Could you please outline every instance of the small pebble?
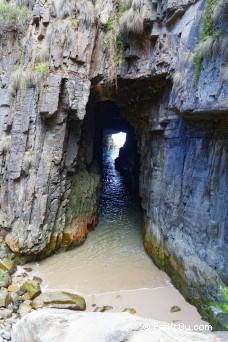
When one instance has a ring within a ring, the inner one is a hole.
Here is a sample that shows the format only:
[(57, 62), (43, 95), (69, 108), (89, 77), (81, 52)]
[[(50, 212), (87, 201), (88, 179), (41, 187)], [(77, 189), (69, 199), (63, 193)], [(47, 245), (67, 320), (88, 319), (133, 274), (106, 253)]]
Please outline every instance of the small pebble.
[(181, 308), (178, 306), (172, 306), (170, 310), (170, 312), (177, 312), (181, 311)]

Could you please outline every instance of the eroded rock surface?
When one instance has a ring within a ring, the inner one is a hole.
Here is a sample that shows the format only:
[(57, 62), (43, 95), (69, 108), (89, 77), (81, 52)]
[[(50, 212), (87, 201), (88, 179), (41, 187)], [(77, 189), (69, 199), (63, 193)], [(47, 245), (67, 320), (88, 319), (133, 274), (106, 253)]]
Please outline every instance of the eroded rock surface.
[(47, 342), (53, 340), (57, 342), (71, 342), (79, 340), (81, 342), (97, 342), (104, 341), (117, 342), (126, 341), (139, 342), (143, 341), (148, 342), (153, 341), (176, 342), (182, 340), (187, 342), (191, 342), (195, 341), (200, 342), (225, 342), (228, 337), (228, 333), (219, 333), (187, 331), (175, 329), (169, 330), (164, 322), (155, 321), (146, 319), (127, 313), (76, 313), (66, 310), (44, 309), (30, 314), (23, 318), (13, 327), (12, 336), (12, 342), (23, 342), (27, 341), (34, 342)]

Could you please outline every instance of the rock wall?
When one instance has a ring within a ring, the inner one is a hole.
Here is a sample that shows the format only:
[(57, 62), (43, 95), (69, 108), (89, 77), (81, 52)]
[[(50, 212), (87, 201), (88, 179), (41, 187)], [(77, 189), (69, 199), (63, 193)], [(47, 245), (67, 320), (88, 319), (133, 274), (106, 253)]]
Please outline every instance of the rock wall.
[[(134, 129), (140, 155), (140, 192), (145, 213), (145, 247), (156, 263), (170, 274), (177, 287), (205, 313), (209, 301), (218, 301), (226, 305), (226, 288), (228, 284), (227, 263), (227, 157), (228, 67), (227, 44), (227, 2), (219, 1), (217, 8), (212, 0), (188, 0), (148, 2), (134, 1), (130, 5), (139, 24), (137, 34), (129, 25), (131, 21), (125, 21), (129, 4), (124, 9), (119, 1), (99, 0), (94, 4), (85, 0), (80, 2), (70, 1), (41, 1), (37, 0), (24, 21), (24, 29), (18, 24), (17, 15), (13, 23), (5, 21), (1, 31), (0, 54), (0, 112), (1, 168), (0, 225), (2, 234), (11, 251), (34, 258), (43, 257), (59, 249), (63, 250), (81, 243), (90, 229), (96, 226), (100, 177), (94, 158), (96, 103), (113, 100), (119, 106), (121, 114)], [(9, 1), (10, 6), (16, 1)]]

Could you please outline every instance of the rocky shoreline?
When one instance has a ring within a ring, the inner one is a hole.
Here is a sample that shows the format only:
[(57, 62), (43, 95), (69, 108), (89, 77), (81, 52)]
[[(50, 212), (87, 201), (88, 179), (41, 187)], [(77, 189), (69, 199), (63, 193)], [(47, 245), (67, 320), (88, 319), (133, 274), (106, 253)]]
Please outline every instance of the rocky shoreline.
[[(76, 311), (82, 311), (86, 310), (86, 303), (83, 297), (66, 291), (54, 291), (42, 293), (41, 285), (42, 279), (33, 274), (37, 273), (31, 267), (25, 266), (18, 266), (10, 259), (2, 258), (4, 259), (0, 259), (0, 336), (0, 342), (4, 342), (11, 341), (11, 335), (13, 326), (20, 321), (23, 317), (36, 310), (44, 308), (65, 309)], [(111, 310), (113, 307), (108, 305), (99, 307), (95, 305), (94, 308), (94, 312), (105, 312)], [(137, 312), (132, 308), (126, 308), (122, 311), (134, 314)]]
[[(0, 264), (0, 342), (6, 342), (10, 341), (15, 342), (45, 342), (51, 339), (56, 341), (73, 341), (68, 338), (75, 332), (75, 324), (80, 327), (80, 320), (83, 320), (83, 324), (88, 324), (87, 338), (92, 334), (97, 322), (103, 326), (100, 332), (104, 338), (109, 338), (110, 331), (114, 332), (110, 341), (117, 342), (122, 341), (121, 336), (128, 336), (128, 341), (140, 341), (140, 338), (149, 342), (152, 338), (159, 337), (164, 338), (166, 332), (167, 326), (171, 327), (171, 334), (175, 342), (177, 338), (185, 338), (185, 341), (204, 341), (204, 334), (207, 334), (207, 341), (211, 341), (222, 342), (227, 340), (228, 333), (224, 332), (216, 333), (211, 333), (207, 326), (204, 326), (203, 332), (189, 331), (185, 328), (181, 327), (173, 329), (172, 326), (177, 323), (169, 323), (161, 322), (137, 316), (135, 308), (123, 308), (122, 312), (110, 312), (114, 308), (109, 305), (98, 306), (93, 304), (93, 312), (86, 312), (80, 315), (78, 311), (86, 311), (86, 302), (84, 298), (76, 294), (64, 291), (57, 291), (43, 292), (41, 287), (42, 279), (36, 275), (38, 271), (28, 265), (18, 266), (10, 259), (2, 258)], [(178, 312), (182, 309), (177, 306), (170, 307), (170, 312)], [(51, 330), (51, 337), (46, 336), (47, 325)], [(101, 341), (97, 334), (94, 338), (86, 341)], [(84, 341), (83, 336), (79, 334), (80, 341)], [(106, 324), (111, 327), (108, 331)], [(119, 335), (119, 328), (122, 333)], [(63, 326), (60, 322), (65, 322)], [(103, 313), (104, 315), (98, 316)]]

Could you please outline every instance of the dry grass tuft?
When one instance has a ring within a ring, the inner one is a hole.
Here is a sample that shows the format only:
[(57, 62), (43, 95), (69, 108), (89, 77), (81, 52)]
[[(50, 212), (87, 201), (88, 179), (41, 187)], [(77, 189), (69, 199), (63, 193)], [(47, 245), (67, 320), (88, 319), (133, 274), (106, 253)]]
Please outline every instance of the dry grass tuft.
[(40, 62), (44, 61), (48, 61), (49, 60), (50, 52), (50, 46), (46, 40), (43, 43), (43, 44), (40, 50), (37, 52), (36, 57), (36, 61)]
[(0, 143), (0, 148), (3, 154), (4, 153), (5, 153), (9, 151), (10, 150), (11, 142), (11, 136), (7, 135), (2, 137), (1, 136)]
[(25, 71), (21, 66), (17, 66), (11, 76), (10, 81), (9, 91), (11, 95), (15, 96), (17, 91), (18, 90), (22, 91), (23, 95), (24, 94), (27, 88), (32, 88), (40, 85), (42, 79), (45, 75), (45, 73), (42, 74), (37, 67), (43, 67), (43, 65), (47, 66), (46, 65), (45, 63), (40, 63), (35, 66), (33, 65), (29, 65)]
[(183, 60), (184, 64), (190, 65), (188, 64), (193, 64), (195, 55), (193, 52), (184, 52), (183, 55)]
[(142, 34), (143, 32), (143, 18), (142, 13), (138, 10), (136, 10), (132, 7), (131, 7), (123, 13), (122, 17), (120, 19), (120, 26), (122, 30), (128, 33), (132, 32), (136, 34)]
[(196, 47), (196, 53), (199, 58), (206, 58), (211, 56), (215, 56), (218, 52), (219, 48), (219, 44), (217, 39), (213, 36), (207, 36), (206, 38), (199, 43), (198, 44)]
[(30, 149), (31, 150), (29, 150), (25, 152), (24, 161), (26, 171), (28, 172), (32, 165), (34, 160), (34, 151)]
[(180, 87), (183, 81), (184, 74), (183, 73), (183, 72), (176, 71), (173, 75), (172, 77), (174, 85), (176, 88)]
[(122, 30), (128, 33), (142, 34), (144, 29), (144, 22), (145, 16), (144, 9), (148, 8), (147, 9), (147, 13), (150, 8), (150, 2), (146, 0), (146, 2), (142, 0), (124, 0), (124, 5), (126, 10), (123, 12), (120, 18), (120, 26)]
[(56, 16), (60, 19), (65, 19), (69, 17), (78, 19), (80, 22), (88, 24), (93, 24), (95, 20), (95, 9), (94, 5), (91, 1), (87, 0), (67, 0), (69, 1), (61, 0), (59, 1), (55, 0), (57, 1), (52, 1), (50, 8), (50, 12), (53, 17), (57, 17)]

